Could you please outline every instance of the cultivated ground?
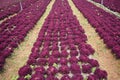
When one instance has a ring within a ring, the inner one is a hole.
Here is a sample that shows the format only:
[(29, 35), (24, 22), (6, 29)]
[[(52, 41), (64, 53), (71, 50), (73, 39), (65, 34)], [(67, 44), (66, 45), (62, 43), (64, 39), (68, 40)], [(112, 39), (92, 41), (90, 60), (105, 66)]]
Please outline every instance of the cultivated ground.
[[(108, 73), (108, 80), (120, 80), (120, 60), (116, 60), (114, 56), (112, 54), (110, 50), (111, 49), (108, 49), (100, 38), (98, 34), (96, 33), (94, 28), (90, 25), (86, 18), (83, 16), (81, 12), (79, 12), (71, 0), (68, 0), (71, 7), (73, 11), (74, 15), (76, 15), (81, 25), (85, 31), (86, 34), (88, 38), (88, 44), (92, 45), (92, 46), (95, 50), (96, 51), (93, 57), (98, 60), (99, 63), (101, 68), (107, 71)], [(8, 58), (7, 58), (5, 66), (5, 69), (0, 74), (0, 80), (17, 80), (15, 79), (17, 76), (17, 72), (21, 66), (22, 67), (25, 64), (31, 51), (32, 46), (36, 39), (41, 28), (43, 23), (44, 23), (45, 19), (49, 13), (55, 0), (52, 0), (50, 4), (48, 6), (46, 11), (39, 21), (37, 23), (34, 28), (30, 31), (26, 37), (24, 42), (22, 42), (19, 46), (19, 48), (15, 49), (13, 55)]]

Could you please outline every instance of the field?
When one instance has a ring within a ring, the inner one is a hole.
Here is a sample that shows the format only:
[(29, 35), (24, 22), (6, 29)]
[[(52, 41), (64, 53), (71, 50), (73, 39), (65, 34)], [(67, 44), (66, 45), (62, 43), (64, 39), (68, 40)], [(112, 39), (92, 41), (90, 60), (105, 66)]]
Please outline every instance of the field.
[[(67, 0), (70, 6), (73, 13), (77, 18), (78, 21), (82, 28), (85, 32), (85, 34), (87, 37), (87, 41), (85, 41), (85, 44), (90, 44), (95, 51), (95, 52), (92, 56), (93, 59), (97, 60), (100, 66), (98, 67), (101, 69), (106, 71), (108, 75), (106, 80), (120, 80), (120, 59), (116, 58), (116, 57), (111, 50), (113, 48), (108, 48), (104, 42), (102, 38), (100, 38), (100, 36), (96, 31), (93, 25), (91, 25), (91, 24), (81, 11), (79, 11), (79, 10), (72, 1), (73, 0)], [(51, 0), (49, 4), (48, 2), (47, 9), (46, 7), (45, 12), (43, 9), (43, 13), (44, 14), (40, 13), (42, 15), (37, 15), (38, 17), (38, 19), (34, 19), (37, 21), (30, 29), (24, 38), (24, 40), (23, 40), (19, 43), (18, 47), (14, 48), (14, 50), (10, 56), (7, 56), (4, 66), (0, 73), (0, 80), (17, 80), (17, 79), (19, 75), (18, 73), (19, 69), (25, 65), (26, 65), (27, 60), (31, 53), (31, 48), (32, 50), (33, 46), (37, 39), (40, 31), (45, 22), (47, 17), (52, 14), (52, 8), (55, 2), (55, 0)], [(20, 12), (9, 15), (14, 17), (19, 14), (23, 14)], [(1, 23), (7, 20), (5, 18), (0, 21)], [(114, 12), (110, 10), (110, 12), (108, 11), (109, 13), (113, 14)], [(120, 16), (119, 12), (118, 14), (114, 15)], [(98, 7), (101, 7), (103, 9), (105, 8), (100, 6)], [(32, 16), (34, 17), (29, 19), (32, 19), (36, 16)], [(61, 75), (56, 76), (59, 77), (61, 77)], [(95, 2), (94, 5), (97, 5)], [(50, 12), (51, 10), (51, 14), (49, 14)], [(0, 28), (1, 30), (1, 26), (0, 24)], [(0, 46), (2, 44), (1, 42)], [(59, 1), (61, 0), (57, 0)], [(42, 5), (42, 2), (41, 3)], [(67, 15), (67, 12), (66, 13)]]

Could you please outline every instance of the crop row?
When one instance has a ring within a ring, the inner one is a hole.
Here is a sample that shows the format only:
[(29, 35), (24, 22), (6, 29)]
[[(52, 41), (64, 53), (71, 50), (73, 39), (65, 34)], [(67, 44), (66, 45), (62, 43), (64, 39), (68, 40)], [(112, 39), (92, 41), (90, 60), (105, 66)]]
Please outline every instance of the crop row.
[(22, 42), (29, 31), (33, 28), (37, 21), (38, 21), (45, 11), (48, 4), (49, 4), (50, 0), (39, 0), (31, 6), (23, 10), (22, 12), (15, 16), (2, 23), (0, 26), (0, 69), (1, 71), (4, 65), (5, 61), (5, 60), (14, 50), (14, 48), (19, 47), (17, 46), (21, 43), (19, 42)]
[[(17, 13), (21, 11), (20, 2), (15, 2), (17, 3), (14, 3), (6, 7), (0, 9), (0, 20), (1, 20), (13, 14)], [(22, 8), (24, 9), (30, 6), (36, 2), (37, 1), (39, 0), (21, 0)], [(7, 0), (9, 3), (9, 4), (13, 2), (10, 0), (11, 1)]]
[(20, 68), (18, 72), (19, 76), (18, 80), (85, 80), (83, 79), (90, 80), (105, 80), (107, 79), (107, 75), (106, 71), (100, 69), (98, 61), (92, 58), (92, 54), (93, 55), (95, 51), (94, 50), (90, 45), (86, 43), (87, 39), (87, 37), (84, 33), (84, 31), (80, 25), (76, 17), (77, 16), (74, 16), (70, 7), (67, 1), (68, 0), (56, 0), (54, 4), (50, 13), (46, 19), (39, 33), (38, 37), (31, 50), (31, 53), (26, 63), (23, 67)]
[[(120, 12), (120, 0), (103, 0), (103, 5), (112, 10), (116, 12)], [(92, 0), (99, 3), (101, 3), (101, 0)]]
[(102, 9), (98, 7), (97, 7), (93, 4), (85, 0), (73, 0), (73, 1), (78, 9), (79, 9), (88, 20), (92, 26), (96, 29), (96, 31), (107, 46), (108, 48), (112, 49), (112, 51), (117, 58), (120, 58), (120, 26), (119, 28), (120, 24), (120, 19), (113, 15), (107, 12), (106, 12)]
[(10, 0), (4, 1), (6, 0), (1, 0), (0, 7), (0, 9), (4, 8), (13, 4), (17, 3), (19, 1), (17, 0)]

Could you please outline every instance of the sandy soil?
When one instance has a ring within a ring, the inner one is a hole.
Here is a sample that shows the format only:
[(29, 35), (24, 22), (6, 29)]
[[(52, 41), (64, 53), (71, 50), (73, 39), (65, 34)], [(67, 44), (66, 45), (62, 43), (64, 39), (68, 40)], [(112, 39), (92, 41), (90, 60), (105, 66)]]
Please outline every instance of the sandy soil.
[(54, 0), (52, 0), (50, 4), (48, 6), (46, 11), (39, 21), (37, 23), (33, 29), (29, 32), (25, 39), (19, 46), (20, 47), (16, 49), (15, 48), (14, 53), (11, 54), (13, 55), (8, 58), (7, 59), (4, 67), (5, 69), (4, 71), (0, 73), (0, 80), (16, 80), (15, 78), (17, 77), (17, 73), (20, 67), (21, 67), (25, 64), (27, 59), (28, 59), (29, 53), (30, 55), (31, 49), (32, 47), (34, 42), (35, 42), (39, 32), (41, 28), (43, 23), (44, 23), (45, 19), (49, 13), (54, 2)]
[[(111, 51), (107, 48), (106, 47), (102, 40), (99, 37), (97, 33), (96, 33), (94, 28), (90, 25), (85, 17), (83, 17), (82, 13), (78, 11), (76, 7), (74, 5), (71, 0), (68, 0), (71, 7), (73, 11), (73, 12), (77, 17), (81, 25), (84, 29), (88, 38), (88, 42), (91, 46), (92, 45), (96, 52), (95, 51), (94, 58), (97, 59), (100, 65), (100, 67), (108, 72), (108, 80), (120, 80), (120, 60), (116, 60), (114, 56), (112, 55)], [(38, 35), (38, 33), (41, 28), (42, 24), (43, 24), (45, 19), (49, 13), (49, 11), (50, 11), (53, 4), (55, 0), (52, 0), (50, 4), (49, 4), (45, 13), (38, 22), (32, 30), (30, 31), (25, 39), (25, 41), (20, 44), (19, 48), (15, 49), (14, 53), (8, 58), (7, 58), (5, 66), (5, 68), (4, 72), (1, 72), (0, 76), (0, 80), (16, 80), (15, 77), (17, 77), (17, 72), (19, 68), (25, 64), (28, 57), (31, 51), (30, 51)]]
[(120, 80), (120, 60), (116, 60), (114, 56), (112, 55), (111, 51), (107, 48), (106, 47), (106, 46), (100, 38), (98, 34), (96, 33), (94, 28), (90, 25), (85, 17), (83, 17), (82, 13), (78, 11), (78, 10), (75, 6), (71, 0), (69, 0), (69, 3), (73, 11), (73, 12), (77, 17), (81, 25), (85, 31), (85, 35), (86, 34), (88, 38), (88, 42), (95, 50), (96, 51), (94, 55), (94, 58), (97, 59), (100, 65), (100, 67), (108, 72), (108, 80)]

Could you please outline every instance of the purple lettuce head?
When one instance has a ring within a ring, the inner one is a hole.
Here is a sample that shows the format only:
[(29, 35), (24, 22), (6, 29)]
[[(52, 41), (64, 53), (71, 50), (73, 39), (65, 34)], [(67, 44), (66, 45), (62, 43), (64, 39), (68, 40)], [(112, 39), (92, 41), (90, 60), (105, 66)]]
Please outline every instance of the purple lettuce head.
[(80, 73), (81, 73), (80, 66), (78, 64), (74, 63), (70, 65), (72, 66), (70, 67), (71, 71), (73, 74)]
[(43, 50), (40, 54), (40, 56), (39, 54), (40, 58), (45, 58), (49, 56), (49, 52), (47, 50)]
[(75, 74), (72, 76), (72, 80), (83, 80), (83, 76), (80, 74)]
[(42, 42), (40, 41), (36, 41), (34, 44), (34, 46), (38, 47), (41, 46)]
[(82, 41), (81, 37), (80, 39), (79, 36), (75, 36), (79, 38), (75, 38), (75, 42), (73, 42), (77, 45), (81, 43)]
[(58, 63), (58, 58), (54, 58), (53, 56), (50, 56), (48, 60), (48, 63), (51, 67), (54, 63)]
[(91, 53), (88, 49), (85, 48), (81, 48), (80, 50), (80, 54), (89, 56)]
[(3, 68), (4, 64), (0, 64), (0, 72)]
[(72, 63), (77, 63), (78, 61), (78, 59), (74, 56), (70, 58), (69, 57), (69, 61), (72, 65)]
[(68, 74), (69, 72), (69, 67), (66, 65), (62, 65), (59, 69), (60, 72), (64, 74)]
[(9, 46), (10, 47), (5, 48), (3, 54), (3, 55), (5, 58), (9, 56), (10, 56), (13, 51), (13, 47)]
[(21, 67), (19, 71), (18, 72), (19, 76), (26, 76), (27, 74), (31, 74), (32, 72), (32, 68), (28, 65), (24, 65), (26, 66)]
[(65, 65), (67, 64), (68, 60), (67, 59), (63, 57), (64, 58), (60, 58), (60, 64)]
[(36, 73), (43, 74), (46, 72), (44, 67), (42, 66), (38, 67), (37, 67), (34, 69)]
[(15, 48), (19, 45), (15, 42), (11, 42), (10, 45)]
[(82, 42), (78, 45), (79, 51), (81, 48), (85, 48), (86, 44), (87, 43)]
[(76, 50), (76, 48), (74, 44), (71, 44), (70, 46), (70, 50)]
[(77, 56), (78, 55), (78, 51), (76, 50), (71, 50), (70, 55), (73, 56)]
[(88, 64), (86, 65), (82, 65), (82, 72), (85, 73), (91, 73), (92, 67), (92, 66)]
[(32, 80), (45, 80), (44, 75), (38, 74), (33, 74), (31, 78), (29, 79)]
[(117, 42), (113, 41), (114, 40), (110, 40), (106, 42), (106, 44), (108, 48), (113, 48), (116, 44), (117, 46)]
[(52, 57), (53, 56), (57, 58), (61, 56), (60, 55), (59, 51), (53, 51), (52, 53)]
[(53, 43), (52, 51), (57, 50), (58, 50), (58, 46), (56, 44), (54, 45)]
[(1, 56), (0, 57), (0, 64), (4, 64), (5, 62), (5, 58)]
[(30, 58), (27, 62), (28, 65), (35, 65), (36, 63), (36, 59), (32, 58)]
[(92, 55), (95, 51), (92, 47), (91, 45), (87, 44), (86, 43), (86, 47), (90, 52)]
[(44, 58), (39, 58), (36, 63), (38, 64), (36, 65), (46, 65), (47, 64), (47, 60)]
[(89, 61), (88, 61), (92, 66), (93, 67), (99, 67), (98, 61), (93, 59), (89, 59)]
[(115, 45), (112, 49), (112, 53), (113, 51), (115, 53), (117, 58), (119, 59), (120, 57), (120, 46), (119, 45)]
[(3, 50), (5, 47), (2, 45), (0, 45), (0, 50)]
[(4, 54), (2, 55), (5, 59), (6, 58), (11, 55), (11, 52), (9, 51), (3, 51), (2, 53)]
[(120, 52), (118, 52), (117, 54), (116, 52), (116, 56), (119, 60), (120, 58)]
[(63, 50), (61, 53), (61, 57), (68, 57), (69, 54), (68, 53), (66, 50)]
[(94, 73), (99, 79), (107, 79), (107, 72), (103, 70), (101, 70), (98, 68), (97, 68)]
[(33, 58), (37, 59), (39, 56), (38, 52), (34, 52), (36, 53), (31, 53), (29, 57), (29, 58)]
[(100, 33), (101, 38), (105, 38), (104, 37), (108, 36), (108, 33), (104, 32), (103, 31), (101, 35)]
[(55, 67), (51, 66), (47, 69), (47, 74), (50, 75), (55, 75), (58, 71)]
[(96, 32), (99, 32), (104, 30), (100, 28), (96, 28)]
[(39, 52), (39, 48), (37, 47), (33, 47), (32, 49), (32, 53), (34, 53)]
[(87, 79), (88, 80), (97, 80), (97, 77), (94, 75), (89, 75)]
[(102, 39), (104, 39), (104, 43), (108, 42), (109, 40), (113, 40), (112, 39), (110, 36), (106, 36)]
[(112, 52), (116, 53), (120, 52), (120, 45), (116, 45), (112, 48)]
[(66, 45), (62, 45), (61, 43), (61, 50), (63, 50), (64, 51), (66, 47)]
[(71, 79), (68, 75), (64, 75), (60, 80), (71, 80)]
[(79, 59), (82, 63), (83, 62), (87, 63), (89, 59), (86, 55), (80, 55)]
[(54, 76), (50, 75), (45, 79), (48, 80), (60, 80)]

